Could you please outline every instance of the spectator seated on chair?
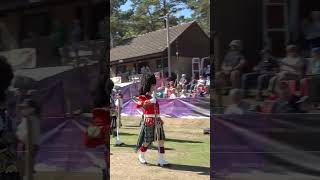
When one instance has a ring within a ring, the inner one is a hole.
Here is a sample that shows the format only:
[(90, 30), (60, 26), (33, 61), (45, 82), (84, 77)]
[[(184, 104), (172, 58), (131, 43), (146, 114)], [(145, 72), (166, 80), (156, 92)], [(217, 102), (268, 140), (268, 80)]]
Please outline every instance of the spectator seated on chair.
[(278, 67), (277, 61), (273, 58), (269, 49), (264, 49), (260, 52), (261, 56), (261, 60), (258, 64), (258, 65), (253, 68), (254, 72), (244, 74), (242, 77), (242, 91), (245, 98), (247, 94), (246, 92), (250, 83), (250, 80), (254, 80), (257, 81), (257, 91), (258, 89), (257, 95), (257, 99), (260, 100), (262, 99), (262, 92), (263, 88), (267, 88), (264, 86), (267, 86), (270, 79), (274, 76), (276, 72), (276, 68)]
[(197, 96), (204, 97), (204, 96), (206, 93), (206, 89), (205, 85), (201, 84), (200, 83), (197, 87), (196, 92)]
[(197, 82), (197, 86), (196, 84), (197, 87), (201, 85), (202, 86), (204, 86), (206, 83), (206, 81), (203, 76), (200, 76), (198, 81)]
[(241, 42), (240, 40), (233, 40), (230, 44), (230, 49), (229, 51), (226, 55), (222, 64), (221, 70), (222, 71), (217, 73), (216, 77), (217, 81), (218, 84), (219, 82), (219, 87), (223, 87), (222, 88), (227, 86), (231, 83), (232, 88), (240, 88), (240, 79), (246, 63), (246, 60), (241, 51), (242, 51), (242, 47)]
[(170, 94), (169, 99), (176, 99), (177, 98), (176, 91), (177, 90), (173, 89), (171, 95)]
[(184, 90), (187, 84), (187, 79), (186, 74), (182, 74), (182, 77), (180, 79), (178, 84), (179, 84)]
[(193, 79), (187, 86), (187, 88), (188, 92), (192, 92), (195, 88), (198, 82), (197, 83), (197, 79)]
[(164, 98), (164, 92), (165, 88), (163, 87), (159, 87), (157, 90), (157, 97), (160, 98)]
[(297, 46), (295, 45), (290, 45), (286, 47), (287, 55), (285, 58), (278, 62), (280, 67), (279, 68), (279, 73), (276, 74), (276, 76), (272, 77), (269, 83), (269, 92), (273, 92), (275, 86), (279, 81), (288, 80), (295, 80), (297, 81), (301, 79), (305, 74), (305, 65), (306, 63), (304, 59), (299, 55), (299, 51)]
[(301, 95), (305, 96), (309, 96), (309, 92), (311, 92), (311, 94), (315, 94), (317, 93), (319, 88), (320, 88), (320, 47), (318, 47), (312, 49), (311, 54), (312, 59), (311, 59), (309, 72), (307, 72), (307, 77), (301, 80), (300, 83), (300, 87)]
[(276, 90), (276, 94), (278, 98), (276, 100), (272, 107), (271, 112), (272, 113), (296, 113), (300, 112), (299, 107), (298, 100), (299, 102), (300, 98), (292, 93), (287, 83), (285, 82), (279, 82), (277, 85)]
[(232, 104), (229, 105), (226, 109), (224, 113), (225, 114), (236, 114), (240, 115), (245, 113), (249, 111), (251, 109), (251, 105), (243, 100), (242, 97), (242, 93), (240, 89), (232, 89), (229, 94)]

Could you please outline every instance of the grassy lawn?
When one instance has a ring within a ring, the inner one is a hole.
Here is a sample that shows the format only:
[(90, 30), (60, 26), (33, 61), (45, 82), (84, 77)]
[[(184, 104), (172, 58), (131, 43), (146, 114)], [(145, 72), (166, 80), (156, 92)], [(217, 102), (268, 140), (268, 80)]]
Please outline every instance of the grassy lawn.
[[(122, 122), (123, 126), (121, 129), (121, 140), (127, 144), (123, 147), (114, 147), (114, 140), (111, 140), (111, 179), (140, 179), (142, 173), (146, 171), (156, 171), (156, 179), (161, 178), (168, 178), (175, 174), (176, 179), (209, 179), (210, 153), (210, 135), (203, 135), (203, 129), (209, 127), (209, 119), (164, 119), (165, 125), (164, 127), (167, 139), (165, 144), (166, 152), (165, 157), (172, 165), (169, 169), (154, 166), (157, 164), (157, 143), (153, 143), (153, 147), (146, 155), (147, 161), (152, 165), (147, 167), (139, 164), (134, 149), (137, 141), (139, 130), (138, 126), (140, 119), (136, 117), (123, 117)], [(129, 165), (131, 168), (127, 168), (125, 176), (120, 172)], [(154, 179), (151, 177), (145, 177), (149, 179)]]
[[(195, 180), (209, 180), (210, 169), (210, 135), (203, 135), (203, 129), (209, 127), (209, 118), (199, 119), (163, 119), (165, 123), (164, 126), (167, 140), (165, 144), (166, 150), (165, 158), (173, 165), (167, 168), (163, 168), (156, 166), (157, 162), (157, 143), (153, 144), (153, 148), (147, 151), (146, 157), (149, 164), (148, 166), (140, 165), (137, 159), (137, 155), (134, 151), (138, 136), (139, 130), (138, 126), (140, 119), (137, 117), (123, 117), (122, 122), (123, 126), (120, 131), (121, 139), (126, 145), (123, 147), (114, 147), (115, 140), (111, 138), (111, 163), (111, 179), (120, 180), (138, 180), (142, 179), (155, 180), (161, 179), (172, 180), (170, 179), (179, 180)], [(67, 172), (38, 172), (35, 176), (35, 180), (72, 180), (76, 179), (83, 180), (101, 180), (102, 178), (101, 173), (89, 173), (83, 172), (79, 173)]]

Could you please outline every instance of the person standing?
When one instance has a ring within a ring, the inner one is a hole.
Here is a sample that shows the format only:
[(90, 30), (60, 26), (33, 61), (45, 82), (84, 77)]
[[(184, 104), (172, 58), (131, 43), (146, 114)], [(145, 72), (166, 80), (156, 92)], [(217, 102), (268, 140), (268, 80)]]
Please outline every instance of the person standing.
[(111, 79), (108, 78), (106, 74), (102, 71), (99, 78), (95, 92), (93, 101), (94, 107), (92, 111), (93, 117), (91, 125), (88, 128), (84, 135), (84, 143), (87, 147), (91, 148), (95, 148), (103, 145), (105, 148), (104, 154), (105, 160), (105, 168), (103, 168), (103, 176), (104, 174), (103, 180), (109, 179), (110, 173), (110, 169), (109, 165), (110, 159), (110, 150), (109, 146), (110, 142), (109, 134), (110, 130), (110, 99), (112, 91), (114, 84)]
[(14, 76), (12, 68), (5, 58), (1, 56), (0, 59), (0, 98), (0, 180), (21, 180), (22, 178), (18, 170), (17, 163), (16, 145), (17, 141), (13, 127), (12, 122), (8, 115), (7, 111), (6, 102), (6, 92)]
[(148, 148), (153, 141), (158, 141), (158, 154), (159, 156), (158, 161), (158, 165), (162, 167), (170, 164), (164, 159), (165, 148), (164, 147), (165, 138), (165, 134), (163, 126), (163, 122), (160, 117), (160, 109), (159, 104), (156, 98), (155, 92), (156, 78), (154, 75), (147, 74), (142, 77), (141, 84), (140, 94), (139, 99), (137, 103), (137, 108), (143, 108), (143, 121), (142, 125), (136, 148), (138, 152), (138, 159), (141, 164), (148, 164), (145, 158), (145, 154)]
[(80, 21), (76, 19), (73, 23), (71, 32), (70, 36), (71, 48), (72, 50), (75, 54), (75, 59), (77, 63), (79, 58), (80, 43), (82, 39), (82, 31), (80, 23)]

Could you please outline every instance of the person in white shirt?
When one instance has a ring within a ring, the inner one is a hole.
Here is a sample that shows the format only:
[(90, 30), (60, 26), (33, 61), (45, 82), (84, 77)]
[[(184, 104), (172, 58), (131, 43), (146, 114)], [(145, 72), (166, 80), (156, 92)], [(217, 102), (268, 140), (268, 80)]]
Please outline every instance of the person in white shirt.
[(206, 83), (206, 81), (203, 76), (200, 76), (197, 84), (197, 88), (199, 86), (204, 86)]
[(288, 45), (286, 49), (287, 54), (285, 58), (278, 62), (280, 66), (279, 72), (273, 77), (271, 79), (269, 83), (269, 88), (268, 88), (270, 92), (274, 92), (275, 86), (279, 81), (288, 80), (300, 80), (304, 75), (304, 70), (306, 63), (305, 59), (301, 56), (300, 56), (298, 47), (295, 45)]

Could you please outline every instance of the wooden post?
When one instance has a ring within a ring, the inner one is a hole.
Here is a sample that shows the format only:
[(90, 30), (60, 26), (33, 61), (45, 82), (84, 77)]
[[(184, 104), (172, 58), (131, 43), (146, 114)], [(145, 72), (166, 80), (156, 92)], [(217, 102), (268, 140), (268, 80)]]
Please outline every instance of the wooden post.
[(32, 124), (31, 119), (27, 119), (27, 128), (26, 151), (26, 169), (25, 167), (26, 172), (26, 176), (27, 180), (33, 180), (33, 166), (34, 168), (33, 160), (33, 156), (34, 150), (33, 150), (32, 133)]

